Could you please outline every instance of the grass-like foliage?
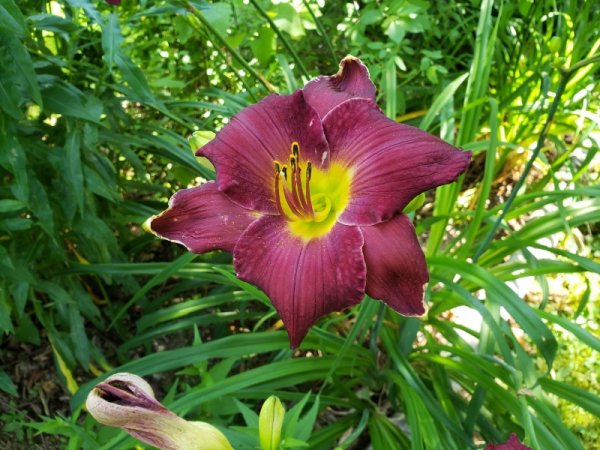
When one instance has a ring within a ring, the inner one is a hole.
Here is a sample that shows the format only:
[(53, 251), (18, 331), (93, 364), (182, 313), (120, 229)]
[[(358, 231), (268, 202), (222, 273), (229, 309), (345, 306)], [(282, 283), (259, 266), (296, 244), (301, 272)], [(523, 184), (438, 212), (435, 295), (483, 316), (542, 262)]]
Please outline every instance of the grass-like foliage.
[[(425, 1), (421, 0), (301, 1), (230, 0), (221, 2), (123, 0), (118, 7), (96, 0), (0, 0), (0, 425), (0, 448), (10, 448), (129, 449), (137, 443), (122, 431), (101, 426), (82, 409), (90, 387), (110, 373), (128, 371), (146, 378), (171, 409), (191, 420), (203, 420), (221, 428), (237, 450), (258, 448), (258, 412), (264, 400), (275, 393), (287, 406), (282, 446), (315, 449), (473, 449), (504, 441), (514, 432), (532, 449), (593, 449), (600, 438), (599, 276), (600, 166), (600, 130), (597, 70), (600, 64), (600, 7), (595, 1)], [(457, 182), (431, 192), (412, 216), (427, 256), (431, 279), (426, 292), (429, 313), (422, 319), (402, 317), (368, 297), (356, 308), (323, 318), (294, 352), (275, 312), (263, 292), (235, 278), (230, 255), (218, 252), (196, 256), (142, 231), (141, 223), (163, 209), (173, 191), (215, 177), (211, 165), (194, 157), (186, 140), (195, 131), (217, 131), (233, 114), (271, 92), (290, 93), (318, 74), (333, 74), (346, 53), (360, 57), (370, 69), (381, 107), (390, 118), (421, 127), (475, 154), (469, 171)]]

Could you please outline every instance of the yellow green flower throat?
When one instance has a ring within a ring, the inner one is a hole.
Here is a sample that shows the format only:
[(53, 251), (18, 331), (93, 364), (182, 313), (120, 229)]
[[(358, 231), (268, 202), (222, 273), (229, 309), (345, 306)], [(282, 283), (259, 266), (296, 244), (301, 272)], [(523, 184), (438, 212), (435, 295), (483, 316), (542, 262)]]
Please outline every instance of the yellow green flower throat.
[(290, 232), (306, 240), (321, 236), (329, 231), (345, 208), (348, 202), (352, 175), (348, 169), (338, 164), (331, 164), (327, 171), (320, 170), (312, 165), (311, 161), (307, 161), (303, 178), (303, 161), (301, 161), (300, 148), (298, 142), (292, 142), (291, 147), (291, 153), (289, 157), (289, 165), (274, 161), (275, 171), (274, 189), (275, 193), (275, 201), (280, 215), (288, 220)]

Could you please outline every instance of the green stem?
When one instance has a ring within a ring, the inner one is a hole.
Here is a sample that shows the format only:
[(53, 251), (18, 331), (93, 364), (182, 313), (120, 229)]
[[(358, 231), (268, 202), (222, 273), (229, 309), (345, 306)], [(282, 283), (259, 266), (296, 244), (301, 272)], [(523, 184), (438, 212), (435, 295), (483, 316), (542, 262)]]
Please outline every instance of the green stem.
[(264, 9), (258, 4), (256, 0), (250, 0), (250, 2), (257, 10), (268, 22), (270, 26), (280, 39), (298, 66), (303, 75), (308, 79), (310, 77), (300, 58), (291, 45), (287, 39), (282, 33)]
[(559, 68), (561, 76), (559, 84), (556, 91), (554, 99), (549, 109), (546, 121), (537, 141), (536, 146), (521, 175), (514, 187), (501, 212), (477, 249), (473, 256), (474, 264), (488, 247), (504, 218), (510, 209), (517, 194), (523, 185), (541, 151), (542, 148), (567, 84), (571, 76), (578, 70), (587, 65), (600, 61), (600, 55), (595, 55), (580, 61), (569, 68)]
[(336, 55), (330, 40), (329, 39), (327, 34), (320, 21), (313, 12), (309, 5), (307, 0), (303, 0), (303, 3), (313, 19), (332, 57), (335, 64), (337, 64), (339, 61)]
[(270, 92), (276, 92), (275, 88), (260, 74), (255, 69), (251, 67), (245, 59), (241, 56), (239, 52), (232, 47), (227, 41), (213, 26), (196, 7), (186, 0), (184, 3), (187, 10), (191, 12), (210, 32), (219, 42), (222, 45), (226, 48), (233, 57), (236, 60), (253, 76)]

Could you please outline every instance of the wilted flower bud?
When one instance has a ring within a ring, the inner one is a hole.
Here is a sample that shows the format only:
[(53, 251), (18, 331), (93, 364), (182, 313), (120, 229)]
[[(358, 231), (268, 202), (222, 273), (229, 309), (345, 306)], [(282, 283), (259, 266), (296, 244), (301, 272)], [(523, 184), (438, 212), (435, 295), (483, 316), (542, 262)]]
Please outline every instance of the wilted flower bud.
[(233, 450), (226, 437), (216, 428), (209, 424), (202, 422), (191, 422), (184, 420), (162, 405), (155, 399), (153, 391), (149, 384), (139, 376), (127, 373), (118, 373), (97, 384), (87, 397), (86, 406), (91, 415), (102, 424), (121, 428), (134, 437), (140, 440), (163, 450)]
[(270, 396), (263, 404), (259, 417), (259, 441), (262, 450), (277, 450), (281, 439), (281, 431), (285, 414), (285, 409), (278, 397), (274, 396)]

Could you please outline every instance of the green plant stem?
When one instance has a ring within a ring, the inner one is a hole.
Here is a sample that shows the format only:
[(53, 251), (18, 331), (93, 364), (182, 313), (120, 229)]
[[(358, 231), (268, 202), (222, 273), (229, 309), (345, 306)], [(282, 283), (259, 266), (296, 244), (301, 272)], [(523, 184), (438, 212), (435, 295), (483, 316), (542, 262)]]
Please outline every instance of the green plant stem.
[(472, 259), (475, 263), (488, 247), (497, 231), (504, 218), (510, 209), (517, 194), (522, 187), (534, 164), (540, 153), (553, 120), (568, 82), (570, 78), (576, 71), (585, 66), (600, 61), (600, 55), (595, 55), (580, 61), (567, 69), (563, 68), (559, 68), (561, 76), (555, 95), (554, 99), (549, 109), (546, 121), (537, 141), (536, 146), (522, 173), (514, 187), (501, 212), (475, 252)]
[(280, 39), (298, 66), (298, 67), (302, 73), (306, 78), (310, 78), (310, 76), (303, 64), (302, 61), (287, 39), (282, 33), (264, 9), (254, 0), (250, 0), (250, 2), (255, 8), (268, 22), (270, 26)]
[(253, 68), (249, 64), (240, 54), (240, 53), (231, 46), (227, 41), (213, 26), (195, 6), (186, 0), (184, 4), (187, 10), (191, 12), (210, 32), (229, 52), (242, 66), (266, 88), (270, 92), (276, 92), (274, 86), (270, 83), (260, 74)]
[(336, 64), (338, 63), (338, 59), (335, 53), (334, 49), (328, 36), (320, 21), (313, 12), (307, 0), (303, 0), (303, 3), (313, 19), (332, 57), (333, 62)]

